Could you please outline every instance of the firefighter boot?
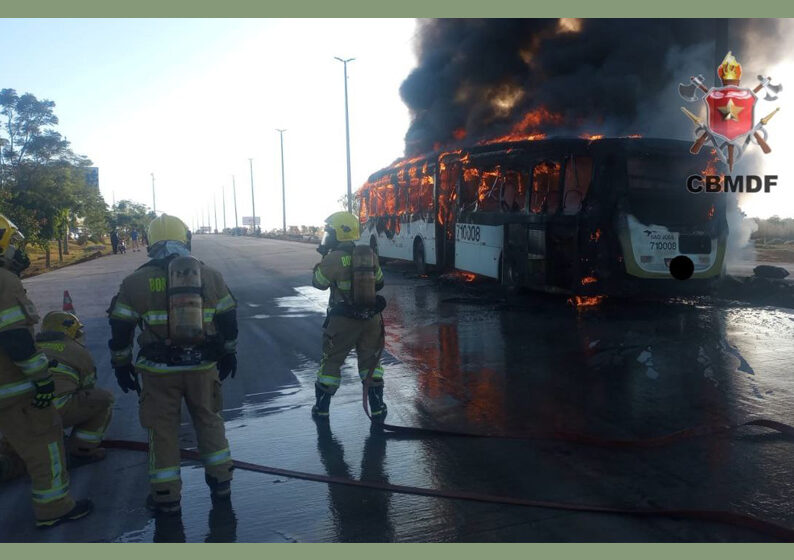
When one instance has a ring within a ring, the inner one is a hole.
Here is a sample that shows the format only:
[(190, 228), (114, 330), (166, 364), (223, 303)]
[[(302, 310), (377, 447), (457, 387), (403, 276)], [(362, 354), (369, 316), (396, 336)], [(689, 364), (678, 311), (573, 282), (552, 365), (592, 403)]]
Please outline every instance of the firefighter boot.
[(387, 414), (387, 407), (383, 400), (383, 385), (379, 386), (370, 386), (368, 389), (368, 399), (372, 421), (380, 423), (383, 423)]
[(155, 501), (151, 494), (147, 496), (146, 507), (155, 515), (181, 515), (181, 506), (180, 501), (161, 502)]
[(230, 499), (231, 493), (230, 481), (218, 482), (217, 479), (205, 473), (205, 480), (210, 489), (211, 495), (211, 499), (214, 504), (221, 501), (226, 501)]
[(93, 502), (88, 499), (83, 499), (77, 501), (72, 509), (62, 516), (56, 518), (36, 521), (36, 527), (42, 529), (52, 528), (65, 522), (77, 520), (82, 518), (90, 514), (94, 508)]
[(317, 419), (328, 418), (329, 414), (330, 401), (332, 395), (321, 388), (317, 385), (315, 385), (316, 404), (312, 408), (312, 416)]

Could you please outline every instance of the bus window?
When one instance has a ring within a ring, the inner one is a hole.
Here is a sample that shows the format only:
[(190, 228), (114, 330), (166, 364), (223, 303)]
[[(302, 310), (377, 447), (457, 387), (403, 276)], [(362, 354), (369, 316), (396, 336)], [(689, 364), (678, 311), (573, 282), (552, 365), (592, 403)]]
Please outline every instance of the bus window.
[(434, 178), (432, 174), (427, 174), (424, 169), (422, 174), (416, 177), (412, 177), (409, 184), (408, 199), (408, 211), (412, 214), (417, 214), (430, 211), (433, 207), (433, 196)]
[(556, 213), (559, 208), (560, 199), (560, 170), (561, 166), (559, 162), (545, 161), (536, 165), (533, 170), (532, 194), (530, 208), (533, 213), (543, 213), (552, 214)]
[(570, 156), (566, 163), (564, 182), (564, 188), (563, 211), (564, 215), (572, 215), (576, 214), (580, 211), (590, 185), (593, 166), (593, 161), (591, 157), (585, 156)]
[(526, 174), (511, 170), (504, 172), (503, 176), (502, 199), (502, 210), (509, 212), (523, 212), (526, 206), (526, 185), (527, 181)]
[(463, 171), (463, 179), (460, 186), (460, 190), (459, 203), (461, 211), (470, 212), (477, 209), (478, 195), (479, 186), (481, 179), (482, 173), (480, 169), (473, 167), (466, 167)]
[(358, 195), (360, 203), (359, 208), (359, 219), (362, 224), (367, 222), (369, 214), (369, 195), (368, 184), (366, 184), (360, 191)]
[(483, 172), (477, 188), (477, 210), (483, 212), (499, 212), (501, 208), (500, 201), (501, 193), (501, 189), (503, 182), (501, 177), (499, 168), (498, 167), (493, 170)]

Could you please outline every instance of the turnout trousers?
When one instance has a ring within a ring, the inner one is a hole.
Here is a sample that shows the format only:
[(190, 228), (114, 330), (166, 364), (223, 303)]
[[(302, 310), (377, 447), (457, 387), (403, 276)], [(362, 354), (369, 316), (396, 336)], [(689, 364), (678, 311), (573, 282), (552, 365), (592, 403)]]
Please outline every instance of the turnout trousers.
[(75, 504), (69, 493), (69, 476), (65, 459), (61, 419), (54, 405), (42, 409), (34, 408), (31, 403), (32, 393), (28, 392), (21, 395), (0, 400), (0, 429), (8, 443), (23, 461), (31, 478), (33, 507), (36, 520), (47, 520), (59, 517), (71, 511)]
[(370, 369), (375, 367), (369, 384), (374, 387), (383, 386), (383, 368), (378, 358), (384, 346), (382, 314), (378, 314), (369, 319), (362, 320), (341, 316), (330, 316), (323, 334), (323, 357), (317, 375), (316, 381), (320, 388), (328, 393), (333, 394), (337, 391), (341, 381), (341, 368), (350, 351), (356, 349), (359, 375), (362, 382), (366, 379)]
[[(111, 418), (114, 399), (112, 394), (102, 389), (93, 388), (79, 390), (55, 399), (53, 403), (61, 418), (63, 430), (73, 427), (70, 437), (66, 441), (66, 450), (69, 455), (90, 456), (95, 454), (101, 443)], [(0, 482), (20, 477), (26, 474), (27, 470), (22, 459), (4, 436), (0, 440)]]
[(112, 416), (113, 395), (104, 389), (93, 388), (76, 390), (59, 408), (64, 428), (73, 427), (71, 434), (66, 443), (68, 454), (87, 456), (93, 455), (101, 443)]
[(148, 463), (151, 495), (156, 502), (173, 502), (181, 500), (181, 493), (179, 432), (182, 400), (184, 399), (196, 433), (199, 451), (207, 475), (219, 482), (232, 480), (232, 461), (222, 416), (222, 392), (217, 370), (214, 366), (210, 369), (198, 370), (185, 370), (181, 368), (161, 373), (154, 373), (140, 370), (143, 384), (140, 400), (140, 420), (143, 427), (148, 430), (149, 446), (149, 459)]

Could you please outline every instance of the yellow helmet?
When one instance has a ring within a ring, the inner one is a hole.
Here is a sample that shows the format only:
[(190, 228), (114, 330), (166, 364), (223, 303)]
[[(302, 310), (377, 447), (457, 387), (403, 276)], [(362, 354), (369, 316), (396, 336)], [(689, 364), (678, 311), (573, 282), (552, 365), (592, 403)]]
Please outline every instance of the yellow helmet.
[(24, 242), (24, 237), (16, 226), (4, 215), (0, 214), (0, 266), (7, 268), (16, 272), (22, 271), (29, 266), (30, 262), (23, 248)]
[(337, 241), (341, 242), (348, 241), (355, 241), (360, 238), (359, 221), (356, 216), (348, 212), (340, 211), (331, 215), (325, 220), (326, 226), (326, 230), (330, 229), (334, 231)]
[(177, 241), (187, 246), (187, 234), (188, 228), (179, 218), (165, 214), (163, 214), (152, 220), (148, 227), (148, 238), (150, 246), (162, 241)]
[(41, 329), (42, 332), (57, 332), (62, 333), (74, 340), (80, 340), (83, 336), (83, 325), (75, 314), (63, 311), (53, 311), (48, 313), (42, 320)]

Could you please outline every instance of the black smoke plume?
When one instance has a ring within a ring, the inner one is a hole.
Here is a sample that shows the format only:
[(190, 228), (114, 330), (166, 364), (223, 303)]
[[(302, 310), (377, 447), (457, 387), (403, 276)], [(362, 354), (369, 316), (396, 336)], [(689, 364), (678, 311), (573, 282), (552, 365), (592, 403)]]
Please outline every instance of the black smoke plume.
[[(524, 133), (631, 135), (691, 138), (692, 124), (677, 110), (682, 101), (675, 90), (679, 82), (686, 82), (691, 74), (703, 73), (709, 83), (715, 82), (715, 58), (724, 56), (715, 52), (726, 45), (741, 59), (744, 39), (753, 28), (766, 38), (775, 33), (775, 20), (573, 20), (550, 19), (470, 20), (420, 20), (417, 43), (418, 65), (401, 85), (400, 92), (413, 117), (406, 138), (406, 155), (412, 156), (446, 146), (472, 143), (517, 131)], [(520, 126), (526, 114), (542, 108), (551, 115), (542, 122), (530, 119)]]

